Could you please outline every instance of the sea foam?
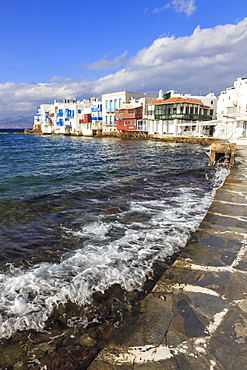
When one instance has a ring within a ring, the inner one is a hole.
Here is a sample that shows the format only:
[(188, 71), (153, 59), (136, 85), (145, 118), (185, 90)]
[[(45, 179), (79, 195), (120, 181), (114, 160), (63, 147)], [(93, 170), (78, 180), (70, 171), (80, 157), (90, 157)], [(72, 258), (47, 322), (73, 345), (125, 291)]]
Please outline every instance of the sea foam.
[[(44, 262), (28, 268), (10, 266), (8, 272), (0, 275), (0, 337), (9, 338), (18, 330), (33, 329), (39, 331), (43, 329), (54, 308), (69, 301), (74, 302), (80, 306), (91, 303), (93, 292), (98, 291), (103, 292), (114, 284), (120, 284), (122, 288), (128, 291), (135, 289), (141, 290), (147, 278), (152, 276), (154, 261), (163, 261), (183, 248), (192, 232), (196, 230), (206, 213), (211, 203), (217, 188), (222, 185), (228, 173), (227, 169), (222, 168), (216, 171), (212, 191), (198, 196), (196, 187), (192, 188), (179, 187), (175, 189), (168, 189), (165, 199), (147, 200), (131, 200), (128, 209), (117, 213), (114, 218), (103, 215), (99, 215), (96, 221), (86, 223), (76, 230), (61, 225), (61, 232), (65, 238), (78, 244), (78, 248), (73, 252), (66, 253), (62, 257), (60, 263), (52, 263)], [(73, 321), (70, 317), (68, 327), (73, 325)], [(85, 323), (85, 319), (81, 317), (81, 323)], [(79, 322), (77, 317), (74, 322)]]

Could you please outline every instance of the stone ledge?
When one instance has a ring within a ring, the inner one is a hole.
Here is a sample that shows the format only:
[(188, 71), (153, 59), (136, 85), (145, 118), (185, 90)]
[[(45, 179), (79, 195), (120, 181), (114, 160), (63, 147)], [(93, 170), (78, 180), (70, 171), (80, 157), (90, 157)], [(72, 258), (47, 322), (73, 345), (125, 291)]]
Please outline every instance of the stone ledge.
[[(151, 292), (130, 315), (116, 332), (108, 346), (103, 349), (88, 369), (92, 370), (139, 369), (157, 370), (162, 369), (204, 369), (225, 370), (242, 369), (246, 368), (247, 356), (247, 225), (246, 213), (247, 185), (247, 165), (246, 160), (241, 165), (237, 166), (232, 170), (223, 187), (217, 191), (215, 199), (202, 223), (178, 258), (170, 268), (164, 273)], [(237, 182), (240, 176), (242, 182)]]

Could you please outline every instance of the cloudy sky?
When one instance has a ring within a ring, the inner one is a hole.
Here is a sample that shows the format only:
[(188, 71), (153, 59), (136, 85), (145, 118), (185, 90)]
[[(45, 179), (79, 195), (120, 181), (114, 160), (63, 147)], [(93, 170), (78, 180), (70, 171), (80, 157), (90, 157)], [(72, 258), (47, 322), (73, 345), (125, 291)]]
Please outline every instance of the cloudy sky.
[(0, 28), (0, 119), (17, 115), (34, 116), (37, 106), (43, 103), (52, 103), (54, 99), (100, 97), (102, 93), (124, 90), (155, 93), (162, 89), (166, 91), (172, 89), (180, 93), (205, 94), (212, 91), (217, 95), (228, 87), (232, 86), (235, 79), (239, 77), (247, 77), (247, 0), (228, 1), (224, 0), (155, 0), (95, 1), (75, 0), (66, 1), (50, 0), (0, 0), (1, 17)]

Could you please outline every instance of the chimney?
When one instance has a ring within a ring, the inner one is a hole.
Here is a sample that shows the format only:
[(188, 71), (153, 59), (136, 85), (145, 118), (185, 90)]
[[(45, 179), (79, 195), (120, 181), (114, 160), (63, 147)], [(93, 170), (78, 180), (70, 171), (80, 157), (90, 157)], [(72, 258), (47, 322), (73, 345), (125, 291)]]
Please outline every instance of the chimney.
[(159, 95), (158, 99), (164, 100), (163, 99), (163, 90), (161, 90), (163, 89), (159, 90)]

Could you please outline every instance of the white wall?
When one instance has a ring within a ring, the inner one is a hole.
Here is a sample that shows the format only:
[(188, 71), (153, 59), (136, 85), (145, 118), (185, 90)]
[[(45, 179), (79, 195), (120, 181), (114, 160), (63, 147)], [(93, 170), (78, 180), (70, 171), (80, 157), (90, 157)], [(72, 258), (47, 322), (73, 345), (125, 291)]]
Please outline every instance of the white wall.
[[(121, 91), (119, 92), (111, 93), (102, 95), (102, 107), (103, 125), (111, 125), (113, 130), (115, 127), (115, 110), (121, 108), (123, 108), (124, 104), (129, 103), (129, 102), (132, 98), (138, 100), (142, 98), (146, 98), (149, 102), (155, 100), (157, 96), (153, 94), (143, 93), (138, 93), (126, 91)], [(108, 129), (106, 128), (103, 127), (103, 131)], [(146, 108), (146, 102), (144, 108), (145, 110)], [(108, 102), (108, 107), (106, 103), (106, 102)], [(112, 102), (110, 105), (110, 101)]]
[(239, 78), (234, 82), (234, 86), (226, 89), (225, 91), (222, 91), (218, 99), (217, 117), (220, 118), (227, 115), (229, 116), (238, 114), (238, 115), (246, 113), (247, 107), (247, 78)]
[(237, 139), (241, 137), (246, 137), (247, 115), (247, 78), (239, 78), (234, 82), (234, 86), (228, 88), (224, 91), (222, 91), (218, 99), (217, 118), (218, 120), (216, 124), (214, 137), (217, 137), (227, 139)]
[[(94, 106), (96, 107), (100, 102), (96, 99), (92, 100), (74, 101), (65, 100), (64, 102), (58, 102), (54, 101), (54, 103), (49, 105), (43, 104), (37, 109), (39, 114), (34, 116), (34, 126), (39, 125), (43, 133), (49, 133), (62, 134), (69, 133), (82, 134), (82, 124), (79, 123), (82, 118), (84, 117), (84, 113), (91, 113), (91, 107)], [(55, 116), (51, 117), (54, 125), (47, 124), (47, 120), (46, 116), (49, 114), (53, 114)], [(70, 117), (66, 117), (66, 110), (68, 109), (74, 111), (74, 115)], [(64, 124), (61, 126), (56, 124), (60, 118)], [(58, 114), (61, 109), (62, 115), (57, 117), (57, 112)], [(66, 126), (71, 126), (67, 129)]]

